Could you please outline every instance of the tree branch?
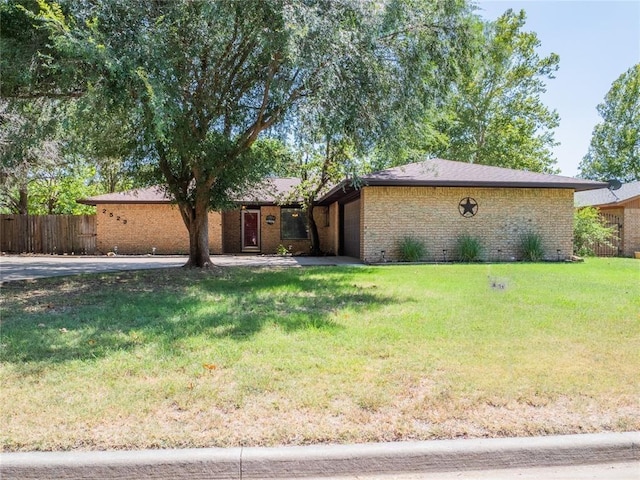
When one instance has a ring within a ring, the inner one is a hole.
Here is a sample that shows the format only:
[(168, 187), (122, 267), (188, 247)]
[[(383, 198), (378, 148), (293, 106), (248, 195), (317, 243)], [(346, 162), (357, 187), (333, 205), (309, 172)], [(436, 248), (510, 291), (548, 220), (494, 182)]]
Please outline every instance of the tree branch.
[(1, 97), (5, 99), (30, 100), (42, 98), (57, 99), (68, 99), (79, 98), (83, 96), (86, 92), (79, 90), (74, 90), (69, 92), (62, 92), (38, 91), (11, 94), (2, 93)]
[(421, 24), (411, 25), (405, 28), (398, 30), (392, 32), (378, 37), (378, 41), (384, 42), (395, 39), (400, 36), (408, 34), (419, 30), (428, 29), (433, 31), (442, 30), (446, 30), (446, 27), (437, 24), (423, 23), (419, 23)]

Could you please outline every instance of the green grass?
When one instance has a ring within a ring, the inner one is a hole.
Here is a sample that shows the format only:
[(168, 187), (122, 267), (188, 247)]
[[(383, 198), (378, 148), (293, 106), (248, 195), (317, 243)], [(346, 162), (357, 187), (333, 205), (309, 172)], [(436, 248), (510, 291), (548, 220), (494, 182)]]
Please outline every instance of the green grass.
[(581, 264), (492, 264), (289, 269), (229, 269), (210, 272), (176, 269), (50, 279), (2, 285), (2, 323), (0, 347), (0, 442), (5, 450), (54, 450), (296, 444), (538, 434), (640, 429), (640, 262), (627, 259), (590, 259)]

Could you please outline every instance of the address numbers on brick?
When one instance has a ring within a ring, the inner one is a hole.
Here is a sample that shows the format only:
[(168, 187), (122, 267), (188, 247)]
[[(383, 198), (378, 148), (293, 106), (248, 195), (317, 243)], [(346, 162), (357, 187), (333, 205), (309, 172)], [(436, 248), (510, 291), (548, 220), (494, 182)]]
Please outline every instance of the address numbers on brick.
[[(120, 217), (122, 216), (116, 215), (112, 212), (108, 212), (108, 216), (112, 219), (115, 215), (116, 221), (122, 221), (123, 224), (127, 224), (127, 219)], [(102, 209), (102, 214), (106, 215), (107, 213), (107, 209), (105, 208)]]

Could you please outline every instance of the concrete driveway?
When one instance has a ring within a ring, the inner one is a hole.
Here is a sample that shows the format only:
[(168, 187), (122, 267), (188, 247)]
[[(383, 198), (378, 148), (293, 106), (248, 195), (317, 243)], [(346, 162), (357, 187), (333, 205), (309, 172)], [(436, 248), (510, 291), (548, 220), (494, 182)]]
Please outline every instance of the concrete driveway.
[[(0, 257), (0, 282), (5, 282), (57, 276), (116, 271), (180, 267), (187, 262), (187, 256), (84, 256), (6, 255)], [(235, 266), (256, 267), (274, 266), (281, 267), (293, 267), (323, 265), (349, 265), (362, 264), (359, 260), (349, 257), (288, 257), (265, 255), (211, 255), (213, 265), (227, 267)]]

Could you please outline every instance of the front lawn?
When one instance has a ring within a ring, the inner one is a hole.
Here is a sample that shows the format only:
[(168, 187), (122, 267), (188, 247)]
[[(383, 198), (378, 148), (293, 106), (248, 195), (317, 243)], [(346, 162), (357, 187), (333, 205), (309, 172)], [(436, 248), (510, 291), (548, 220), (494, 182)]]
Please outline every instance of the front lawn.
[(0, 360), (0, 440), (4, 450), (49, 450), (150, 448), (362, 442), (438, 438), (535, 435), (640, 429), (640, 262), (629, 259), (589, 259), (583, 264), (494, 264), (284, 269), (222, 269), (211, 272), (173, 269), (47, 279), (2, 285)]

